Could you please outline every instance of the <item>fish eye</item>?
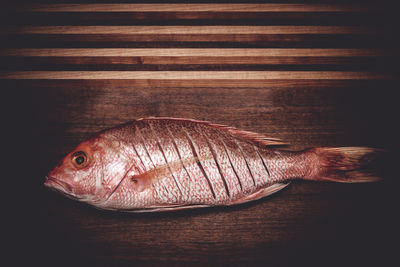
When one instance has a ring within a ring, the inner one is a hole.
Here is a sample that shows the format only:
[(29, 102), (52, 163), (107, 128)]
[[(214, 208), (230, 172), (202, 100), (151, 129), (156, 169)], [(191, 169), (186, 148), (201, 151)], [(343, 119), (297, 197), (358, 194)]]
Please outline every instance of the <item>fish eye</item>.
[(71, 158), (72, 164), (77, 168), (82, 168), (86, 166), (88, 162), (88, 159), (86, 153), (82, 151), (78, 151), (74, 153), (73, 154)]

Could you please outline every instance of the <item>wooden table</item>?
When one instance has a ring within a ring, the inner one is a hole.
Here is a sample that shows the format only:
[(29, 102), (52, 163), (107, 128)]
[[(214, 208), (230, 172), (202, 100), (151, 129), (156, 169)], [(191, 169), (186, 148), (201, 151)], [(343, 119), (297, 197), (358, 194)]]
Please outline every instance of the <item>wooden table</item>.
[[(84, 264), (112, 266), (121, 265), (245, 265), (296, 266), (300, 265), (385, 266), (397, 257), (395, 216), (398, 212), (397, 143), (398, 106), (396, 66), (398, 43), (394, 38), (393, 12), (379, 0), (370, 5), (305, 3), (297, 2), (281, 4), (168, 4), (105, 4), (45, 5), (36, 4), (11, 6), (2, 13), (0, 82), (3, 96), (5, 145), (13, 150), (5, 155), (12, 161), (11, 170), (4, 178), (12, 185), (3, 187), (7, 201), (2, 203), (10, 210), (7, 242), (12, 260), (74, 266)], [(239, 206), (150, 214), (130, 214), (100, 211), (57, 195), (43, 187), (44, 177), (59, 159), (85, 138), (102, 129), (145, 116), (163, 116), (193, 118), (215, 122), (275, 136), (289, 142), (294, 150), (317, 146), (367, 146), (387, 149), (389, 156), (376, 170), (386, 179), (382, 182), (369, 184), (349, 184), (294, 182), (285, 190), (265, 199)]]

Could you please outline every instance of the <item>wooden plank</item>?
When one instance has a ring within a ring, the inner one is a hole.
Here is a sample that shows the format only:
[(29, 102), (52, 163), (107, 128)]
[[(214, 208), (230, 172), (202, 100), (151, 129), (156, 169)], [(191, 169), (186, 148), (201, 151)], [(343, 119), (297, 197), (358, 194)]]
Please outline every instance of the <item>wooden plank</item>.
[(364, 11), (372, 8), (367, 5), (344, 4), (257, 4), (239, 4), (235, 3), (227, 4), (217, 4), (212, 4), (46, 4), (24, 5), (16, 7), (19, 10), (33, 12), (190, 12), (194, 11), (201, 12), (347, 12)]
[(71, 48), (93, 47), (102, 48), (258, 48), (336, 48), (375, 48), (379, 47), (386, 48), (395, 46), (395, 42), (387, 42), (384, 36), (379, 38), (375, 35), (353, 34), (136, 34), (27, 34), (10, 33), (5, 35), (0, 43), (0, 47), (5, 47), (9, 48), (22, 47), (52, 48), (56, 47)]
[(144, 35), (186, 34), (203, 35), (209, 34), (213, 35), (218, 34), (224, 35), (233, 34), (243, 34), (247, 35), (264, 34), (264, 35), (271, 34), (357, 34), (376, 33), (376, 29), (372, 27), (352, 26), (21, 26), (19, 27), (9, 27), (1, 29), (0, 34), (10, 34), (14, 33), (23, 34), (86, 34), (90, 35), (97, 34), (109, 34)]
[(72, 71), (76, 70), (83, 71), (105, 71), (109, 70), (118, 71), (359, 71), (380, 72), (385, 71), (392, 72), (393, 70), (389, 68), (390, 64), (395, 59), (390, 59), (372, 56), (373, 57), (231, 57), (233, 58), (225, 57), (103, 57), (99, 56), (93, 57), (12, 57), (5, 56), (0, 58), (4, 64), (0, 67), (0, 71), (26, 71), (30, 70), (41, 71)]
[(6, 49), (0, 50), (0, 56), (46, 57), (134, 57), (226, 57), (230, 58), (241, 57), (361, 57), (389, 55), (390, 51), (380, 49), (338, 49), (334, 48), (329, 49), (311, 48), (289, 48), (283, 49), (275, 48), (261, 49), (225, 48), (221, 49), (211, 48), (206, 49), (202, 48), (195, 49), (185, 48), (178, 49), (156, 48), (145, 48), (141, 49), (129, 48), (118, 49), (114, 48), (63, 48), (25, 48), (21, 49)]
[(74, 26), (93, 25), (114, 26), (132, 25), (141, 26), (160, 25), (190, 25), (194, 26), (217, 25), (229, 25), (233, 26), (248, 25), (260, 26), (307, 25), (358, 26), (356, 25), (375, 26), (385, 23), (380, 18), (380, 13), (374, 11), (368, 12), (360, 12), (356, 13), (344, 12), (336, 13), (338, 12), (196, 12), (192, 11), (188, 12), (31, 12), (27, 11), (25, 12), (17, 11), (13, 13), (4, 14), (3, 19), (6, 25), (25, 25), (24, 21), (29, 21), (29, 25), (33, 26), (66, 25)]
[(64, 87), (76, 90), (93, 90), (97, 88), (129, 88), (136, 87), (145, 90), (152, 88), (178, 88), (182, 90), (189, 88), (213, 88), (216, 90), (219, 88), (265, 88), (288, 89), (313, 89), (315, 90), (325, 88), (333, 91), (337, 89), (343, 90), (343, 88), (374, 88), (381, 87), (388, 88), (390, 84), (388, 80), (341, 80), (327, 79), (323, 80), (317, 79), (297, 80), (293, 79), (255, 80), (199, 80), (195, 79), (189, 80), (150, 80), (128, 79), (117, 79), (113, 80), (103, 79), (90, 80), (76, 79), (61, 80), (53, 79), (33, 79), (29, 80), (19, 79), (4, 79), (0, 81), (11, 87), (23, 88), (29, 91), (39, 88), (46, 88), (51, 90)]
[(194, 79), (201, 80), (256, 80), (293, 79), (337, 79), (341, 80), (352, 79), (387, 79), (392, 77), (388, 74), (384, 74), (364, 72), (323, 71), (198, 71), (194, 72), (188, 71), (114, 71), (18, 71), (14, 72), (8, 72), (0, 73), (0, 78), (5, 79), (126, 79), (163, 80), (190, 80)]

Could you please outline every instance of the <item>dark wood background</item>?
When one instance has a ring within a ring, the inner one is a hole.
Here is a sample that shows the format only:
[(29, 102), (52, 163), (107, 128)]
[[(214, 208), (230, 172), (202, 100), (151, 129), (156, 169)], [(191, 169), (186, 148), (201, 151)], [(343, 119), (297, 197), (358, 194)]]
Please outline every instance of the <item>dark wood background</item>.
[[(139, 265), (214, 265), (327, 266), (387, 266), (397, 260), (398, 166), (396, 150), (398, 142), (398, 47), (394, 6), (385, 1), (346, 1), (340, 2), (286, 1), (256, 5), (252, 4), (237, 6), (218, 2), (201, 5), (159, 5), (121, 5), (85, 4), (81, 1), (69, 1), (72, 5), (52, 5), (48, 3), (19, 4), (14, 2), (1, 10), (0, 79), (2, 97), (2, 132), (8, 169), (3, 178), (7, 182), (2, 189), (6, 214), (3, 219), (7, 224), (3, 241), (8, 249), (3, 253), (16, 263), (23, 262), (75, 266), (90, 264), (94, 266)], [(375, 169), (385, 180), (379, 183), (367, 184), (314, 183), (295, 181), (285, 190), (265, 199), (240, 206), (151, 214), (130, 214), (100, 211), (57, 195), (43, 187), (44, 177), (57, 161), (83, 139), (100, 130), (137, 118), (148, 116), (185, 117), (215, 122), (275, 136), (289, 142), (294, 150), (317, 146), (367, 146), (387, 149), (389, 155)]]

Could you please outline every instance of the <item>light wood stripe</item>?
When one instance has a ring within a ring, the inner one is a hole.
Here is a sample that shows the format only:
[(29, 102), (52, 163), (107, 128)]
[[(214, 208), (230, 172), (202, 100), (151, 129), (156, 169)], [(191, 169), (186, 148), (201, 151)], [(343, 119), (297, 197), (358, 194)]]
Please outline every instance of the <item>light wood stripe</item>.
[(386, 50), (370, 49), (330, 49), (308, 48), (290, 48), (250, 49), (230, 48), (216, 49), (212, 48), (206, 49), (183, 49), (174, 48), (170, 49), (150, 48), (139, 49), (131, 48), (22, 48), (20, 49), (6, 49), (0, 50), (0, 56), (16, 56), (39, 57), (140, 57), (144, 56), (149, 57), (212, 57), (355, 57), (378, 56), (387, 55), (390, 53)]
[(90, 80), (95, 79), (134, 79), (157, 80), (243, 80), (263, 80), (286, 79), (290, 80), (295, 79), (305, 80), (312, 79), (321, 79), (346, 80), (353, 79), (357, 80), (362, 79), (391, 79), (391, 75), (369, 72), (354, 72), (332, 71), (16, 71), (14, 72), (6, 72), (0, 73), (0, 78), (5, 79), (86, 79)]
[(372, 84), (386, 84), (391, 81), (379, 79), (380, 80), (370, 80), (372, 79), (358, 80), (310, 79), (282, 79), (260, 80), (224, 80), (218, 79), (198, 80), (194, 79), (178, 80), (166, 80), (124, 79), (113, 79), (109, 80), (101, 79), (84, 80), (74, 79), (16, 79), (12, 80), (1, 80), (22, 85), (26, 88), (34, 89), (39, 87), (44, 88), (58, 89), (60, 86), (78, 89), (83, 84), (90, 84), (89, 90), (99, 88), (105, 86), (108, 88), (120, 87), (125, 89), (138, 87), (148, 89), (163, 90), (167, 89), (176, 90), (194, 89), (202, 88), (211, 90), (230, 89), (228, 90), (237, 88), (241, 90), (251, 88), (255, 89), (276, 88), (288, 90), (295, 88), (300, 90), (305, 88), (314, 90), (326, 87), (333, 90), (339, 88), (340, 90), (344, 89), (359, 88), (366, 88)]
[(34, 12), (349, 12), (364, 11), (372, 8), (367, 5), (349, 5), (327, 4), (37, 4), (35, 5), (27, 5), (19, 6), (18, 10)]
[(5, 34), (86, 34), (122, 34), (126, 35), (159, 34), (219, 34), (223, 35), (230, 34), (359, 34), (374, 33), (376, 30), (370, 27), (346, 26), (22, 26), (20, 27), (8, 27), (0, 29), (0, 33)]

